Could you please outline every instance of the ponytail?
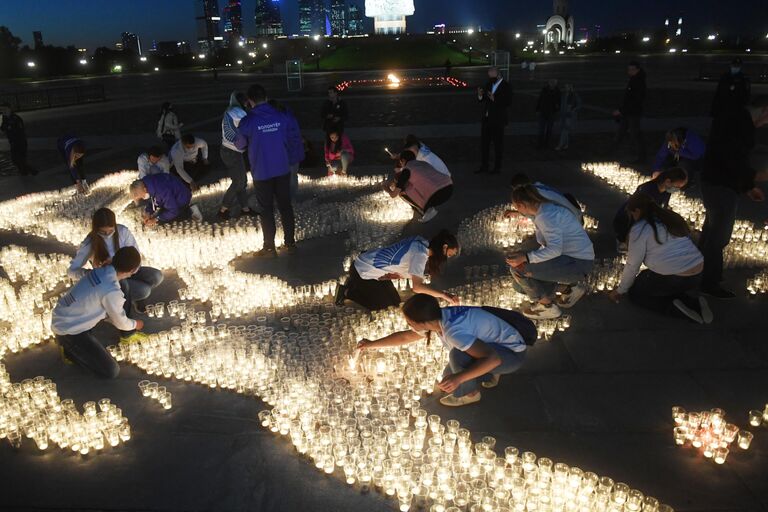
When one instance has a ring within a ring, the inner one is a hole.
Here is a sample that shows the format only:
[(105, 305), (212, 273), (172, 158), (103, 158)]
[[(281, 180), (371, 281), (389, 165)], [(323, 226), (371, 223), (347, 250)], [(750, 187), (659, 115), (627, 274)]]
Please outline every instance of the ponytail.
[(514, 203), (522, 203), (534, 205), (540, 205), (549, 202), (546, 198), (542, 196), (533, 184), (528, 183), (514, 187), (511, 196), (511, 201)]
[[(402, 312), (407, 319), (417, 323), (424, 323), (442, 319), (442, 313), (437, 298), (426, 294), (420, 293), (412, 296), (402, 305)], [(427, 345), (431, 340), (431, 330), (427, 335)]]
[(446, 245), (448, 249), (458, 249), (459, 245), (457, 237), (447, 230), (442, 230), (430, 240), (428, 247), (431, 252), (426, 264), (425, 273), (431, 277), (439, 275), (447, 259), (447, 255), (443, 252), (443, 246)]
[(641, 211), (639, 220), (645, 220), (651, 227), (654, 233), (654, 237), (657, 243), (660, 244), (663, 242), (659, 239), (656, 222), (663, 224), (670, 235), (677, 237), (685, 237), (690, 236), (690, 229), (685, 219), (678, 214), (671, 210), (662, 208), (648, 195), (642, 192), (637, 192), (630, 197), (627, 203), (626, 210), (628, 214), (636, 209)]

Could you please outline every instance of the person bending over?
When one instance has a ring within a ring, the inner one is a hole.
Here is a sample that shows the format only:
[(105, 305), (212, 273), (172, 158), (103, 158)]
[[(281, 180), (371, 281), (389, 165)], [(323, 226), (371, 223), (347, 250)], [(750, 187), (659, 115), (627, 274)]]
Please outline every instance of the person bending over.
[(122, 247), (116, 251), (110, 264), (95, 269), (88, 273), (63, 295), (58, 301), (52, 312), (51, 328), (64, 357), (102, 378), (115, 378), (119, 373), (119, 365), (101, 343), (93, 332), (93, 328), (102, 320), (106, 319), (121, 332), (120, 343), (131, 343), (145, 340), (147, 336), (140, 332), (143, 327), (143, 321), (128, 318), (124, 307), (125, 297), (120, 287), (120, 281), (130, 278), (141, 266), (141, 256), (135, 247)]
[(206, 141), (191, 134), (184, 134), (172, 147), (170, 151), (171, 160), (177, 174), (193, 191), (200, 188), (195, 182), (209, 169), (208, 153), (209, 149)]
[(130, 186), (131, 199), (138, 205), (141, 200), (147, 200), (145, 211), (141, 214), (144, 226), (153, 226), (158, 224), (191, 218), (192, 213), (190, 205), (192, 195), (190, 189), (176, 176), (170, 174), (149, 175), (142, 179), (134, 181)]
[(416, 160), (416, 156), (412, 151), (406, 150), (401, 153), (398, 162), (398, 167), (392, 180), (385, 183), (384, 188), (393, 198), (399, 196), (410, 205), (420, 217), (419, 221), (423, 223), (428, 222), (436, 216), (438, 212), (436, 207), (441, 205), (448, 201), (452, 195), (453, 186), (451, 177), (438, 172), (427, 162)]
[(336, 304), (341, 305), (347, 298), (370, 310), (378, 310), (397, 305), (401, 302), (400, 295), (391, 280), (410, 277), (414, 293), (424, 293), (447, 301), (453, 304), (458, 304), (458, 297), (434, 289), (424, 283), (425, 276), (436, 277), (441, 271), (448, 258), (456, 256), (459, 252), (459, 245), (455, 236), (444, 229), (429, 241), (419, 236), (407, 238), (390, 246), (362, 253), (354, 261), (350, 269), (350, 274), (345, 284), (338, 287), (336, 294)]
[[(123, 247), (132, 247), (139, 250), (136, 240), (130, 230), (122, 224), (117, 224), (114, 212), (107, 208), (101, 208), (92, 215), (92, 229), (80, 245), (76, 254), (70, 264), (67, 274), (72, 280), (79, 280), (90, 271), (84, 268), (88, 262), (93, 269), (99, 268), (110, 264), (117, 250)], [(141, 266), (135, 274), (119, 283), (126, 298), (125, 305), (127, 315), (131, 315), (131, 305), (138, 312), (143, 314), (145, 310), (145, 302), (152, 292), (163, 280), (162, 271), (151, 267)]]
[(76, 187), (79, 193), (88, 193), (88, 187), (83, 166), (86, 149), (84, 142), (75, 136), (66, 135), (58, 139), (57, 146), (59, 153), (64, 160), (70, 177), (73, 183)]
[(498, 384), (500, 375), (513, 373), (521, 367), (525, 359), (528, 344), (533, 344), (537, 337), (535, 325), (517, 312), (495, 308), (463, 306), (440, 308), (437, 298), (424, 294), (417, 294), (404, 303), (402, 311), (411, 330), (397, 332), (374, 341), (362, 339), (356, 347), (361, 350), (373, 350), (404, 345), (416, 342), (426, 337), (428, 344), (434, 331), (449, 351), (449, 363), (444, 370), (442, 380), (437, 386), (447, 394), (439, 400), (441, 404), (452, 408), (477, 402), (482, 398), (478, 387), (493, 388)]
[[(535, 227), (535, 235), (540, 247), (534, 251), (513, 253), (506, 260), (511, 269), (515, 289), (529, 297), (534, 303), (523, 311), (527, 317), (537, 319), (547, 319), (556, 318), (561, 315), (561, 307), (570, 308), (586, 293), (582, 283), (592, 268), (595, 259), (593, 245), (580, 221), (571, 210), (543, 197), (533, 185), (525, 185), (512, 189), (512, 203), (514, 208), (523, 215), (532, 216)], [(556, 303), (556, 295), (559, 291), (561, 295)]]
[[(608, 296), (617, 303), (623, 295), (627, 294), (632, 302), (641, 307), (664, 314), (684, 315), (697, 323), (709, 323), (713, 320), (711, 311), (704, 297), (693, 298), (688, 293), (699, 287), (702, 280), (703, 256), (691, 239), (689, 226), (681, 216), (671, 210), (663, 209), (646, 194), (639, 192), (631, 196), (627, 203), (626, 210), (634, 222), (630, 231), (627, 261), (619, 285)], [(648, 268), (640, 271), (643, 264)]]

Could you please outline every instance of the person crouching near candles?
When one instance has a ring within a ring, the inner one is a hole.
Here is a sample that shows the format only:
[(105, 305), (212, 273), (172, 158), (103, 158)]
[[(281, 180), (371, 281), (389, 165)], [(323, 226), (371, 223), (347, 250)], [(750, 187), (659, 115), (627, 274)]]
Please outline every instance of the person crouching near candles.
[(354, 161), (354, 148), (348, 136), (337, 126), (332, 126), (326, 133), (326, 139), (324, 147), (324, 153), (328, 177), (338, 173), (343, 176), (347, 175), (349, 166)]
[(533, 218), (536, 239), (540, 247), (534, 251), (513, 253), (506, 259), (514, 279), (513, 284), (516, 290), (527, 295), (534, 303), (523, 311), (524, 315), (534, 319), (550, 319), (562, 316), (561, 308), (571, 308), (586, 292), (582, 284), (593, 265), (595, 255), (593, 245), (576, 214), (570, 209), (544, 198), (534, 185), (524, 185), (512, 189), (512, 206), (521, 214)]
[[(121, 247), (133, 247), (138, 251), (139, 247), (132, 233), (126, 226), (116, 223), (116, 217), (113, 211), (107, 208), (100, 208), (93, 213), (91, 231), (80, 245), (75, 256), (71, 262), (67, 274), (72, 280), (79, 280), (89, 272), (85, 267), (88, 262), (93, 269), (99, 268), (111, 264), (113, 256)], [(132, 305), (138, 313), (144, 313), (146, 309), (145, 302), (152, 292), (163, 280), (163, 273), (159, 270), (151, 267), (141, 266), (136, 273), (119, 282), (126, 299), (125, 304), (126, 314), (130, 316)]]
[(392, 280), (410, 278), (413, 291), (445, 300), (452, 304), (459, 304), (458, 297), (432, 288), (423, 281), (428, 276), (432, 278), (438, 276), (448, 259), (457, 255), (460, 249), (456, 237), (446, 230), (442, 230), (429, 241), (420, 236), (409, 237), (389, 246), (365, 252), (359, 255), (352, 264), (345, 284), (338, 286), (336, 293), (336, 304), (341, 306), (346, 298), (370, 310), (379, 310), (400, 304), (401, 298)]
[(120, 281), (130, 278), (140, 269), (141, 257), (136, 247), (122, 247), (116, 251), (110, 264), (99, 267), (89, 272), (60, 298), (52, 312), (51, 328), (65, 358), (83, 367), (102, 378), (115, 378), (120, 373), (118, 364), (97, 338), (92, 330), (103, 319), (107, 319), (121, 332), (120, 343), (133, 343), (145, 340), (147, 336), (139, 331), (143, 328), (143, 321), (128, 318), (124, 305), (126, 299), (120, 287)]
[[(626, 210), (634, 222), (628, 236), (628, 250), (627, 261), (618, 287), (610, 292), (609, 297), (617, 303), (627, 293), (632, 302), (641, 307), (664, 314), (684, 316), (698, 323), (710, 323), (714, 317), (704, 297), (694, 298), (688, 293), (701, 285), (704, 262), (702, 254), (690, 238), (690, 227), (679, 214), (661, 207), (648, 195), (641, 192), (631, 196), (627, 203)], [(648, 268), (639, 273), (642, 263)]]
[(498, 384), (500, 375), (513, 373), (521, 367), (525, 359), (528, 344), (533, 344), (537, 337), (536, 328), (532, 322), (516, 312), (496, 308), (460, 306), (440, 308), (437, 298), (424, 294), (416, 294), (404, 303), (402, 311), (410, 330), (397, 332), (376, 340), (362, 339), (356, 347), (361, 350), (373, 350), (404, 345), (416, 342), (425, 337), (429, 344), (432, 332), (436, 334), (440, 340), (449, 350), (449, 363), (438, 386), (446, 395), (439, 400), (441, 404), (452, 408), (477, 402), (482, 398), (478, 387), (493, 388)]
[(145, 226), (153, 226), (158, 224), (187, 219), (193, 215), (190, 206), (192, 194), (189, 188), (182, 180), (171, 174), (159, 174), (146, 176), (139, 180), (134, 181), (130, 186), (130, 194), (133, 201), (138, 205), (143, 200), (147, 201), (145, 210), (142, 214), (142, 221)]
[(393, 179), (384, 183), (384, 188), (393, 198), (398, 196), (410, 204), (419, 216), (422, 223), (428, 222), (436, 216), (438, 212), (436, 208), (449, 200), (453, 192), (452, 178), (439, 172), (427, 162), (416, 160), (416, 156), (411, 150), (404, 150), (400, 155)]

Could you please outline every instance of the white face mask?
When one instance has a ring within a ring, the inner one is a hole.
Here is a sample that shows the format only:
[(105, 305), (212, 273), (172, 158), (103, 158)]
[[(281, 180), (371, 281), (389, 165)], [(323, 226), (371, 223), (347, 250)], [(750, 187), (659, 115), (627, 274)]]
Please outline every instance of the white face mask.
[(150, 196), (148, 192), (147, 193), (146, 192), (142, 198), (143, 200), (147, 200), (151, 197)]
[(99, 233), (99, 237), (100, 236), (105, 239), (107, 239), (113, 236), (114, 233), (108, 234)]
[(666, 192), (667, 192), (671, 194), (676, 193), (681, 191), (680, 187), (670, 186), (666, 188)]

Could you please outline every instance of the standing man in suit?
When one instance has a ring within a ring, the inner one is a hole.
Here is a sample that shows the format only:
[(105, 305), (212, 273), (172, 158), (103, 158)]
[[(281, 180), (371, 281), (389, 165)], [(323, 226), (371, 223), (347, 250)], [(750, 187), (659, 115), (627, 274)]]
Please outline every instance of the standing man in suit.
[[(478, 100), (483, 106), (481, 137), (481, 167), (477, 170), (476, 174), (489, 172), (493, 174), (500, 172), (502, 163), (505, 126), (509, 123), (507, 111), (511, 101), (512, 90), (509, 84), (502, 76), (497, 67), (490, 67), (488, 71), (489, 80), (485, 86), (477, 90)], [(494, 144), (495, 162), (493, 170), (489, 170), (490, 143)]]

